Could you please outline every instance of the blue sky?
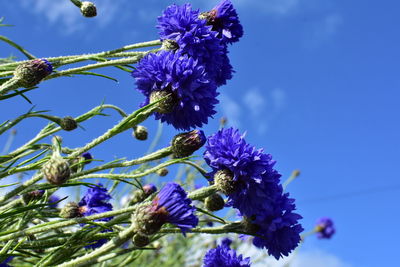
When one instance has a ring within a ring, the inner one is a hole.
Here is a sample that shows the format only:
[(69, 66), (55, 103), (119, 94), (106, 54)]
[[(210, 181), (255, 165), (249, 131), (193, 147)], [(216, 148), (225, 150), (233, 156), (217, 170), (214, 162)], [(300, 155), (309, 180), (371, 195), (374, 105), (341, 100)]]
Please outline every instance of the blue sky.
[[(400, 220), (398, 201), (399, 188), (398, 173), (400, 127), (398, 123), (400, 88), (400, 38), (398, 32), (400, 3), (394, 0), (378, 1), (286, 0), (240, 0), (235, 2), (246, 35), (230, 48), (230, 58), (236, 72), (233, 79), (220, 89), (219, 113), (204, 129), (207, 134), (212, 134), (218, 127), (219, 117), (227, 116), (230, 124), (247, 132), (247, 140), (258, 147), (262, 147), (277, 160), (277, 169), (287, 178), (294, 169), (301, 169), (301, 176), (287, 188), (297, 200), (298, 212), (304, 216), (302, 223), (309, 230), (319, 216), (332, 216), (337, 226), (337, 233), (331, 241), (309, 238), (301, 249), (299, 257), (311, 257), (318, 254), (327, 267), (329, 262), (336, 266), (387, 266), (395, 263), (400, 231), (396, 224)], [(83, 19), (75, 7), (66, 0), (26, 0), (22, 1), (1, 1), (0, 15), (6, 18), (5, 22), (16, 26), (8, 28), (0, 28), (1, 33), (22, 45), (35, 55), (42, 57), (101, 51), (137, 42), (157, 39), (156, 18), (171, 1), (150, 0), (146, 1), (108, 0), (97, 1), (99, 17), (92, 19)], [(27, 94), (38, 110), (48, 109), (60, 116), (76, 116), (105, 101), (132, 112), (142, 100), (142, 96), (136, 91), (133, 79), (126, 73), (109, 68), (100, 72), (118, 78), (119, 83), (95, 77), (60, 78), (43, 83), (39, 89)], [(114, 140), (108, 142), (92, 152), (100, 158), (109, 159), (116, 157), (134, 158), (145, 152), (149, 142), (139, 144), (126, 133)], [(80, 130), (64, 134), (64, 140), (69, 147), (79, 146), (113, 125), (118, 116), (96, 119), (84, 124), (86, 131)], [(27, 111), (32, 106), (20, 98), (2, 102), (0, 117), (3, 121)], [(21, 124), (14, 146), (27, 140), (31, 132), (40, 129), (44, 122), (37, 118)], [(176, 132), (171, 126), (164, 126), (165, 134), (160, 144), (165, 146)], [(196, 1), (190, 3), (203, 10), (211, 9), (218, 1)], [(15, 55), (22, 59), (21, 54), (0, 43), (0, 56)], [(145, 123), (153, 134), (157, 124), (151, 119)]]

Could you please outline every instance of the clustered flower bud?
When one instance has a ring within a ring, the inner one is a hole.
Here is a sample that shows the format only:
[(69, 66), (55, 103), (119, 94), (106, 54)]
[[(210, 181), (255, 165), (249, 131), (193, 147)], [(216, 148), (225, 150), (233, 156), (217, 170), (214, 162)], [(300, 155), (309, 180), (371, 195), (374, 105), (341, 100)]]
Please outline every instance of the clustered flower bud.
[(193, 131), (182, 133), (175, 136), (172, 141), (172, 148), (174, 157), (179, 158), (183, 157), (187, 157), (191, 155), (197, 150), (203, 146), (206, 141), (206, 138), (203, 131), (201, 130), (193, 130)]
[(71, 131), (77, 128), (78, 125), (76, 121), (73, 117), (69, 116), (67, 116), (62, 119), (61, 120), (59, 124), (62, 129), (66, 131)]
[(225, 205), (225, 202), (221, 195), (217, 193), (215, 193), (205, 198), (204, 203), (207, 210), (212, 211), (217, 211), (223, 209)]
[(81, 6), (80, 8), (81, 12), (84, 17), (95, 17), (97, 14), (97, 10), (95, 5), (94, 4), (94, 3), (88, 1), (84, 1)]
[(148, 132), (146, 127), (141, 125), (137, 125), (136, 127), (135, 125), (133, 132), (133, 136), (138, 140), (143, 140), (141, 141), (147, 140), (148, 136)]
[(222, 170), (217, 171), (214, 176), (214, 181), (219, 190), (226, 195), (228, 195), (236, 191), (236, 183), (234, 179), (233, 174), (230, 170), (226, 169), (222, 169)]
[(18, 80), (19, 85), (26, 88), (35, 86), (36, 85), (52, 72), (53, 68), (50, 62), (45, 59), (35, 59), (20, 64), (16, 68), (14, 72), (14, 78)]
[(69, 179), (71, 172), (70, 167), (68, 161), (63, 158), (59, 153), (60, 152), (54, 152), (54, 153), (47, 163), (43, 164), (42, 171), (45, 177), (49, 183), (57, 185), (60, 185), (64, 183)]

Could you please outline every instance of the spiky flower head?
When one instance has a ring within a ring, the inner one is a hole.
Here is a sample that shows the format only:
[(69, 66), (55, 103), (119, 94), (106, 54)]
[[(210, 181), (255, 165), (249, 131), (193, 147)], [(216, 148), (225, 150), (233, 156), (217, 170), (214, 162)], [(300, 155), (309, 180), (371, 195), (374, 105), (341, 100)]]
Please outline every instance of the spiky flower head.
[(289, 198), (288, 194), (283, 194), (283, 189), (280, 183), (280, 174), (274, 169), (275, 161), (272, 160), (272, 156), (246, 143), (244, 136), (240, 135), (239, 131), (232, 128), (221, 130), (212, 136), (208, 138), (204, 155), (207, 164), (213, 168), (214, 177), (214, 181), (219, 189), (229, 188), (222, 191), (228, 195), (228, 204), (239, 210), (239, 214), (245, 217), (245, 224), (247, 229), (251, 229), (251, 232), (256, 235), (253, 242), (258, 248), (266, 248), (271, 255), (278, 259), (283, 255), (288, 255), (298, 244), (300, 240), (300, 233), (303, 229), (298, 221), (302, 217), (292, 211), (295, 210), (294, 199)]
[(51, 63), (45, 59), (34, 59), (29, 61), (22, 63), (15, 68), (14, 74), (14, 78), (18, 80), (19, 85), (27, 88), (35, 86), (53, 71), (53, 68)]
[(176, 42), (177, 49), (174, 50), (181, 54), (187, 55), (194, 58), (204, 65), (212, 78), (216, 82), (218, 86), (226, 83), (226, 79), (231, 79), (232, 75), (232, 69), (226, 55), (227, 51), (225, 46), (218, 37), (218, 32), (212, 30), (212, 26), (207, 25), (207, 21), (199, 18), (200, 12), (197, 10), (193, 10), (191, 4), (186, 4), (179, 6), (174, 4), (166, 8), (163, 13), (158, 19), (158, 23), (157, 27), (160, 31), (160, 40), (171, 40)]
[[(238, 208), (243, 216), (251, 217), (260, 212), (259, 202), (261, 197), (264, 203), (271, 204), (271, 200), (267, 200), (274, 195), (280, 195), (282, 192), (279, 186), (278, 186), (280, 175), (277, 171), (273, 169), (275, 162), (270, 154), (265, 154), (262, 149), (257, 149), (246, 142), (243, 135), (236, 129), (232, 128), (222, 129), (215, 134), (209, 137), (205, 146), (204, 158), (206, 162), (213, 170), (211, 174), (215, 174), (216, 180), (213, 181), (222, 189), (226, 189), (221, 191), (228, 195), (228, 205)], [(264, 208), (272, 209), (266, 204)]]
[(282, 195), (279, 199), (275, 200), (274, 210), (270, 215), (263, 218), (259, 217), (254, 220), (254, 223), (257, 229), (256, 236), (253, 240), (253, 244), (257, 247), (267, 249), (268, 253), (278, 259), (283, 256), (288, 256), (298, 245), (301, 239), (300, 233), (304, 230), (298, 221), (303, 217), (298, 214), (293, 212), (295, 208), (294, 199), (289, 198), (287, 193)]
[[(83, 197), (78, 204), (79, 206), (79, 210), (80, 216), (88, 216), (100, 213), (111, 211), (113, 207), (111, 203), (108, 203), (112, 197), (109, 194), (106, 188), (99, 182), (98, 185), (88, 189), (86, 193)], [(85, 246), (85, 248), (90, 248), (94, 249), (100, 247), (107, 242), (107, 239), (101, 239), (94, 242), (89, 245)], [(109, 221), (114, 217), (107, 217), (105, 218), (101, 218), (93, 221)], [(110, 230), (105, 230), (101, 232), (107, 232)]]
[(212, 30), (218, 32), (218, 37), (221, 38), (224, 43), (233, 43), (238, 41), (243, 35), (243, 28), (239, 20), (238, 15), (230, 0), (222, 0), (218, 5), (214, 7), (211, 11), (200, 14), (200, 18), (205, 19), (208, 25), (212, 25)]
[(171, 143), (173, 154), (175, 158), (187, 157), (191, 155), (205, 144), (206, 140), (206, 138), (203, 131), (201, 130), (191, 130), (193, 131), (177, 134), (173, 139)]
[[(94, 186), (88, 189), (86, 193), (83, 197), (78, 204), (81, 210), (82, 216), (89, 216), (95, 214), (111, 211), (113, 207), (111, 203), (108, 203), (111, 198), (112, 198), (109, 194), (107, 190), (103, 185), (99, 183), (98, 186)], [(112, 219), (111, 217), (99, 219), (101, 221), (108, 221)]]
[(44, 164), (42, 168), (42, 172), (49, 183), (57, 185), (60, 185), (66, 182), (69, 178), (71, 173), (70, 166), (67, 160), (62, 157), (58, 151), (55, 151), (49, 160)]
[(317, 221), (315, 229), (318, 238), (323, 239), (329, 239), (335, 234), (336, 230), (332, 219), (328, 217), (322, 217), (317, 220)]
[(203, 65), (191, 57), (168, 51), (160, 51), (155, 54), (149, 54), (142, 59), (132, 74), (136, 80), (137, 88), (146, 98), (143, 105), (149, 104), (155, 94), (158, 96), (163, 92), (162, 98), (171, 94), (177, 103), (169, 106), (172, 107), (166, 112), (158, 110), (155, 113), (155, 118), (172, 125), (177, 129), (189, 130), (190, 128), (199, 127), (208, 122), (208, 118), (216, 113), (214, 107), (218, 102), (215, 82), (209, 77)]
[(135, 226), (137, 232), (146, 235), (151, 235), (155, 233), (166, 223), (170, 223), (175, 225), (180, 228), (183, 234), (184, 234), (198, 224), (198, 218), (194, 215), (195, 209), (191, 204), (191, 200), (187, 196), (183, 188), (177, 183), (169, 182), (160, 191), (149, 206), (143, 206), (136, 211), (132, 216), (132, 222)]
[(236, 251), (230, 248), (231, 240), (224, 240), (221, 245), (219, 245), (215, 248), (208, 251), (205, 256), (203, 260), (203, 267), (251, 267), (250, 257), (244, 259), (242, 255), (237, 255)]

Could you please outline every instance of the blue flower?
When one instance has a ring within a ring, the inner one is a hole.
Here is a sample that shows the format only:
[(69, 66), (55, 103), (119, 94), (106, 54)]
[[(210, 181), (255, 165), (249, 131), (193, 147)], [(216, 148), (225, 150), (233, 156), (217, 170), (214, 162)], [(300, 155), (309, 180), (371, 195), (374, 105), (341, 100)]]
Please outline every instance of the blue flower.
[(333, 223), (332, 219), (328, 217), (322, 217), (318, 219), (317, 222), (315, 230), (317, 233), (317, 237), (321, 239), (329, 239), (335, 234), (336, 230)]
[(160, 36), (161, 40), (172, 40), (176, 42), (179, 48), (177, 52), (181, 54), (185, 54), (196, 59), (205, 66), (208, 73), (214, 79), (218, 86), (226, 83), (226, 80), (232, 78), (232, 68), (227, 57), (227, 51), (226, 46), (218, 37), (218, 32), (212, 30), (212, 26), (207, 25), (207, 21), (199, 18), (200, 14), (198, 10), (192, 10), (191, 4), (186, 4), (179, 6), (174, 4), (168, 7), (158, 19), (159, 23), (157, 27), (160, 31)]
[(188, 130), (191, 128), (200, 127), (208, 122), (208, 118), (217, 113), (214, 109), (215, 105), (219, 102), (216, 98), (218, 94), (216, 88), (215, 82), (209, 77), (203, 65), (191, 57), (170, 51), (161, 51), (155, 54), (149, 54), (142, 59), (132, 74), (135, 77), (138, 90), (144, 94), (146, 98), (144, 104), (150, 103), (150, 94), (156, 91), (165, 91), (174, 95), (178, 102), (170, 113), (155, 113), (155, 118), (172, 125), (177, 129)]
[(183, 188), (177, 183), (169, 182), (162, 188), (156, 197), (153, 201), (152, 208), (155, 212), (166, 211), (165, 222), (173, 224), (180, 228), (184, 234), (191, 229), (197, 226), (199, 221), (194, 212), (197, 210), (190, 204), (192, 203), (191, 199), (187, 198), (187, 195)]
[(43, 58), (38, 60), (42, 61), (44, 63), (46, 63), (44, 64), (48, 67), (46, 67), (47, 75), (52, 73), (53, 71), (53, 67), (51, 63), (46, 59)]
[[(222, 129), (208, 138), (204, 154), (204, 158), (207, 164), (214, 169), (211, 175), (220, 170), (229, 170), (232, 174), (236, 189), (228, 195), (228, 204), (238, 209), (243, 216), (252, 217), (258, 214), (270, 212), (276, 195), (281, 195), (282, 189), (278, 186), (280, 175), (277, 171), (273, 169), (275, 162), (270, 154), (264, 154), (262, 149), (257, 150), (254, 146), (247, 144), (244, 138), (237, 129), (229, 128), (227, 129)], [(259, 205), (261, 198), (263, 201), (263, 207)]]
[[(104, 188), (102, 184), (97, 184), (99, 185), (88, 189), (87, 192), (78, 204), (80, 208), (81, 212), (83, 216), (89, 216), (95, 214), (106, 212), (112, 210), (112, 204), (107, 202), (112, 198), (108, 193), (106, 188)], [(112, 219), (111, 217), (99, 219), (99, 221), (108, 221)]]
[(249, 257), (243, 259), (243, 255), (237, 255), (235, 250), (230, 248), (231, 240), (227, 239), (222, 240), (222, 244), (213, 249), (210, 249), (206, 254), (203, 261), (204, 264), (203, 267), (249, 267), (251, 263)]
[(55, 195), (51, 195), (48, 200), (48, 203), (52, 205), (50, 205), (48, 206), (52, 208), (56, 208), (58, 207), (58, 203), (57, 203), (60, 199), (61, 198)]
[(11, 256), (7, 257), (4, 261), (0, 263), (0, 267), (10, 267), (10, 265), (8, 264), (14, 257), (15, 256)]
[(292, 212), (295, 208), (294, 199), (289, 198), (288, 194), (284, 194), (275, 202), (275, 211), (270, 215), (263, 218), (259, 217), (253, 222), (258, 228), (256, 236), (253, 240), (253, 244), (257, 247), (267, 249), (269, 254), (273, 256), (278, 260), (282, 256), (288, 256), (290, 252), (296, 248), (301, 240), (300, 233), (304, 230), (298, 222), (302, 217), (298, 214)]
[[(289, 198), (288, 193), (284, 194), (280, 179), (281, 175), (274, 169), (275, 162), (270, 154), (266, 154), (252, 146), (246, 143), (243, 136), (236, 129), (231, 128), (227, 129), (222, 129), (208, 139), (204, 156), (206, 162), (214, 170), (209, 174), (214, 175), (214, 181), (219, 189), (225, 191), (228, 197), (228, 205), (238, 209), (240, 215), (246, 217), (246, 219), (252, 227), (249, 228), (256, 236), (252, 242), (259, 248), (266, 248), (271, 255), (278, 259), (282, 255), (288, 255), (298, 244), (300, 240), (300, 233), (303, 229), (298, 221), (302, 217), (292, 211), (295, 210), (294, 199)], [(225, 185), (229, 190), (224, 189)]]
[(180, 51), (193, 57), (208, 58), (221, 54), (223, 46), (217, 36), (217, 32), (212, 31), (211, 26), (207, 26), (206, 21), (199, 19), (199, 10), (192, 10), (191, 4), (186, 4), (179, 6), (174, 4), (166, 8), (163, 13), (158, 19), (159, 24), (156, 27), (161, 31), (159, 32), (161, 40), (173, 40), (177, 42)]
[(87, 162), (84, 163), (89, 164), (93, 159), (93, 155), (92, 157), (91, 153), (87, 152), (85, 152), (81, 154), (81, 158), (82, 156)]
[[(84, 196), (78, 204), (81, 216), (88, 216), (100, 213), (111, 211), (113, 208), (112, 204), (107, 202), (112, 198), (108, 193), (106, 188), (104, 188), (102, 184), (97, 184), (99, 185), (92, 188), (89, 188)], [(107, 242), (107, 239), (100, 239), (84, 248), (90, 248), (94, 249), (100, 247)], [(106, 218), (102, 218), (94, 221), (110, 221), (113, 217), (108, 217)], [(105, 230), (103, 232), (107, 232), (110, 230)], [(82, 226), (85, 224), (81, 225)]]
[(211, 10), (211, 11), (201, 14), (201, 17), (205, 17), (208, 23), (208, 25), (212, 25), (212, 30), (218, 32), (218, 37), (222, 39), (226, 43), (233, 43), (238, 41), (243, 35), (243, 28), (239, 20), (238, 15), (230, 0), (223, 0), (223, 1)]

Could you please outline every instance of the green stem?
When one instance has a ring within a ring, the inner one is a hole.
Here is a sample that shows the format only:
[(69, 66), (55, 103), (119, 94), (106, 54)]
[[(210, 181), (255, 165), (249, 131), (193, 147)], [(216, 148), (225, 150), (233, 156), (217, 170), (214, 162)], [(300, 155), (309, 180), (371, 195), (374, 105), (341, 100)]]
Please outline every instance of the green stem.
[(69, 69), (57, 72), (46, 77), (45, 80), (47, 80), (55, 78), (72, 74), (75, 74), (79, 72), (110, 66), (115, 66), (129, 64), (137, 63), (142, 57), (140, 56), (135, 56), (137, 57), (132, 57), (120, 59), (113, 60), (91, 64), (84, 66)]
[(15, 196), (28, 187), (34, 184), (40, 180), (41, 180), (43, 175), (41, 174), (37, 174), (29, 180), (25, 182), (21, 185), (8, 192), (4, 195), (0, 197), (0, 203), (2, 203), (6, 201)]
[[(217, 227), (203, 228), (194, 228), (190, 230), (190, 232), (195, 233), (219, 234), (230, 233), (245, 233), (243, 230), (242, 224), (239, 222), (234, 222), (221, 226)], [(182, 233), (182, 230), (178, 228), (163, 228), (158, 232), (161, 233)]]
[[(45, 58), (50, 62), (55, 62), (60, 61), (66, 59), (84, 57), (107, 57), (120, 52), (124, 52), (124, 51), (155, 46), (159, 46), (163, 43), (159, 40), (152, 40), (154, 41), (150, 41), (138, 43), (127, 45), (117, 49), (89, 54), (79, 55), (74, 55), (55, 57), (51, 57)], [(0, 65), (0, 71), (3, 70), (8, 70), (20, 64), (28, 61), (29, 60), (25, 60), (23, 61), (19, 61), (11, 63), (1, 64)]]
[[(134, 206), (114, 211), (107, 212), (96, 214), (82, 218), (77, 218), (66, 220), (50, 221), (52, 222), (37, 225), (24, 230), (13, 233), (9, 233), (2, 236), (0, 236), (0, 241), (6, 241), (33, 234), (41, 233), (60, 228), (62, 228), (77, 224), (90, 222), (91, 221), (109, 217), (113, 217), (119, 215), (132, 212), (138, 207)], [(99, 224), (103, 224), (105, 223), (97, 222)], [(117, 217), (113, 220), (118, 219)]]
[(115, 168), (122, 167), (127, 167), (144, 163), (155, 160), (160, 159), (172, 154), (172, 150), (171, 147), (166, 147), (143, 157), (129, 161), (124, 162), (120, 163), (108, 164), (102, 165), (86, 171), (81, 172), (77, 174), (71, 176), (71, 180), (78, 180), (89, 178), (100, 178), (119, 179), (117, 178), (124, 179), (133, 179), (142, 177), (155, 172), (164, 167), (178, 163), (182, 163), (179, 159), (165, 162), (154, 167), (146, 170), (137, 174), (119, 174), (105, 173), (101, 173), (89, 174), (95, 172), (102, 170)]
[(69, 156), (75, 157), (87, 151), (101, 143), (126, 130), (131, 128), (136, 125), (142, 122), (149, 117), (156, 108), (157, 108), (158, 102), (151, 104), (146, 106), (134, 112), (120, 121), (119, 123), (102, 135), (94, 139), (83, 147), (76, 150)]
[(212, 185), (210, 186), (201, 188), (192, 192), (188, 194), (188, 198), (190, 198), (193, 200), (200, 200), (205, 198), (213, 194), (218, 191), (216, 185)]
[(115, 237), (111, 240), (99, 248), (90, 253), (57, 266), (62, 267), (70, 267), (87, 266), (96, 262), (99, 257), (103, 255), (108, 253), (114, 249), (119, 247), (132, 237), (135, 233), (135, 228), (132, 224), (130, 227), (121, 232)]
[(6, 37), (1, 35), (0, 36), (0, 40), (5, 42), (12, 46), (18, 50), (22, 53), (29, 59), (35, 59), (35, 56), (34, 56), (27, 51), (23, 48), (17, 44)]
[[(21, 245), (20, 248), (25, 249), (41, 249), (59, 246), (63, 245), (70, 240), (70, 237), (56, 237), (52, 238), (41, 240), (28, 241)], [(115, 236), (115, 233), (110, 232), (112, 233), (99, 233), (86, 237), (81, 241), (86, 242), (90, 242), (95, 241), (101, 239), (109, 238)]]
[(76, 7), (80, 8), (82, 6), (82, 2), (78, 0), (70, 0)]
[(15, 89), (18, 89), (19, 86), (18, 85), (19, 81), (17, 79), (11, 78), (0, 86), (0, 96), (2, 96), (6, 94), (8, 92)]

